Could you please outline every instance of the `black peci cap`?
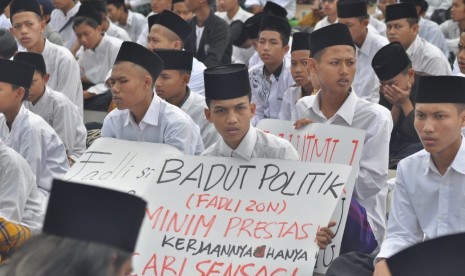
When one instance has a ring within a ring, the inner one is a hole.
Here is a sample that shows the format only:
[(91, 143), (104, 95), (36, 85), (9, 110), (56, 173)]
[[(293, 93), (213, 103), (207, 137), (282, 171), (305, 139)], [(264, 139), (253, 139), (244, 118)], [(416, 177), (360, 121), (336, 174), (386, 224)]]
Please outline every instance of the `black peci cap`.
[(35, 67), (35, 70), (40, 72), (44, 74), (47, 74), (46, 65), (43, 57), (42, 54), (35, 53), (29, 52), (18, 52), (14, 57), (14, 61), (16, 61), (29, 64)]
[(382, 47), (375, 55), (372, 60), (371, 64), (379, 80), (384, 81), (390, 80), (406, 69), (411, 62), (407, 54), (400, 43), (394, 42), (389, 44)]
[(140, 66), (147, 70), (151, 75), (154, 81), (157, 79), (164, 67), (163, 62), (159, 56), (148, 49), (134, 42), (125, 41), (123, 42), (116, 58), (115, 63), (121, 61), (126, 61), (131, 62)]
[(336, 23), (317, 30), (312, 33), (311, 34), (309, 39), (310, 53), (311, 58), (318, 52), (328, 47), (340, 45), (345, 45), (353, 47), (355, 50), (355, 46), (348, 28), (345, 24)]
[(413, 18), (418, 18), (418, 15), (415, 6), (411, 3), (399, 3), (395, 4), (389, 5), (386, 8), (386, 13), (385, 22), (387, 22), (400, 19)]
[(30, 88), (34, 74), (35, 68), (33, 65), (21, 62), (3, 59), (0, 59), (0, 82), (2, 82), (20, 86), (26, 88)]
[(205, 95), (206, 99), (215, 100), (224, 100), (233, 99), (245, 96), (251, 93), (248, 70), (246, 64), (229, 64), (209, 68), (204, 71)]
[(193, 55), (191, 51), (180, 50), (176, 49), (158, 49), (154, 51), (162, 60), (164, 64), (164, 70), (181, 70), (192, 71)]
[(454, 103), (465, 104), (465, 78), (458, 76), (420, 76), (418, 84), (416, 94), (416, 103)]

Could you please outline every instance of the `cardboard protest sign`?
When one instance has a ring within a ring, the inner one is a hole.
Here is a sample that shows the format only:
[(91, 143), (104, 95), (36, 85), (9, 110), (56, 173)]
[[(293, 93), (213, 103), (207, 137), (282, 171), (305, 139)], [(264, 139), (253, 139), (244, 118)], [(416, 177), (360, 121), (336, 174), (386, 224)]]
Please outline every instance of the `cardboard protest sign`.
[[(326, 225), (351, 174), (351, 166), (336, 164), (319, 164), (267, 159), (253, 159), (249, 162), (231, 158), (152, 154), (156, 152), (168, 152), (172, 149), (164, 145), (133, 142), (115, 140), (106, 138), (96, 142), (89, 148), (89, 152), (106, 152), (117, 158), (107, 158), (105, 163), (91, 162), (100, 160), (85, 154), (80, 160), (88, 160), (83, 164), (79, 162), (67, 174), (68, 180), (90, 183), (134, 192), (148, 200), (149, 204), (133, 260), (134, 275), (310, 275), (313, 270), (318, 250), (315, 240), (319, 227)], [(114, 180), (99, 180), (105, 171), (113, 171)], [(119, 153), (129, 148), (133, 157), (130, 161), (121, 161), (128, 153)], [(118, 176), (115, 170), (119, 163), (128, 164)], [(137, 178), (146, 167), (150, 168), (148, 177)], [(132, 166), (131, 170), (124, 176), (124, 172)], [(96, 171), (100, 172), (92, 178), (90, 174), (94, 175)]]
[[(301, 156), (302, 161), (309, 162), (333, 163), (353, 165), (349, 183), (353, 184), (358, 175), (358, 164), (361, 157), (365, 136), (365, 132), (359, 129), (327, 124), (314, 123), (297, 130), (293, 127), (293, 122), (273, 119), (267, 119), (259, 121), (257, 128), (258, 128), (286, 139), (292, 143)], [(320, 250), (318, 258), (316, 263), (315, 272), (324, 274), (332, 262), (339, 254), (342, 237), (346, 221), (354, 186), (350, 184), (346, 186), (333, 214), (331, 220), (336, 221), (337, 225), (333, 228), (335, 234), (332, 244), (324, 250)]]

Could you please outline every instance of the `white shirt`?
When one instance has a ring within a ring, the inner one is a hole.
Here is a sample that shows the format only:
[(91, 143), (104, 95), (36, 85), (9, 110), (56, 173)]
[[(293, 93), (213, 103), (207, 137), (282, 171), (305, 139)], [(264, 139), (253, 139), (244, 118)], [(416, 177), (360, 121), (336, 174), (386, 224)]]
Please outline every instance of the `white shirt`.
[(358, 97), (362, 98), (375, 103), (379, 103), (379, 89), (380, 83), (371, 65), (372, 60), (374, 56), (381, 48), (389, 43), (386, 37), (376, 34), (371, 30), (367, 28), (367, 35), (365, 40), (363, 43), (361, 48), (356, 47), (356, 73), (352, 85), (353, 88)]
[(261, 7), (264, 7), (267, 1), (270, 1), (275, 3), (279, 5), (284, 8), (287, 12), (287, 19), (291, 19), (294, 18), (296, 10), (296, 1), (294, 0), (246, 0), (244, 4), (246, 7), (250, 7), (253, 5), (257, 5)]
[(452, 0), (427, 0), (428, 4), (428, 8), (426, 13), (426, 17), (429, 18), (430, 18), (433, 13), (436, 9), (441, 9), (446, 10), (450, 8), (452, 4)]
[(385, 22), (382, 21), (370, 15), (369, 19), (369, 23), (375, 30), (376, 28), (377, 33), (382, 36), (386, 37), (386, 32), (387, 28)]
[(64, 94), (77, 106), (82, 117), (83, 111), (83, 92), (80, 74), (79, 64), (69, 50), (62, 46), (56, 45), (45, 39), (45, 46), (42, 54), (45, 61), (47, 73), (51, 75), (47, 85), (53, 90), (62, 92)]
[(443, 34), (446, 39), (447, 45), (450, 52), (456, 53), (458, 49), (458, 46), (461, 34), (460, 28), (458, 22), (454, 22), (450, 19), (442, 23), (439, 27)]
[[(418, 35), (423, 38), (427, 41), (436, 46), (443, 52), (446, 57), (448, 57), (449, 53), (449, 51), (447, 43), (445, 38), (439, 26), (436, 22), (420, 17), (419, 22), (419, 30)], [(457, 46), (456, 44), (455, 47)]]
[(423, 241), (441, 236), (465, 231), (465, 140), (462, 136), (462, 144), (455, 158), (445, 174), (441, 176), (433, 162), (430, 154), (424, 150), (416, 153), (400, 161), (397, 168), (396, 181), (388, 224), (387, 236), (382, 245), (378, 257), (387, 258), (407, 247)]
[[(147, 41), (147, 37), (149, 34), (148, 24), (145, 24), (139, 36), (138, 35), (137, 43), (143, 46), (144, 47), (146, 47), (148, 43)], [(157, 13), (151, 12), (146, 16), (147, 23), (148, 22), (148, 18)]]
[(14, 120), (10, 131), (7, 125), (6, 119), (1, 113), (0, 118), (0, 137), (6, 145), (17, 151), (29, 164), (36, 178), (36, 182), (39, 189), (40, 195), (44, 198), (49, 194), (53, 178), (58, 178), (63, 176), (68, 171), (69, 166), (64, 145), (57, 134), (50, 125), (38, 115), (34, 114), (22, 105), (20, 110)]
[(11, 26), (12, 27), (10, 19), (6, 17), (4, 13), (0, 15), (0, 29), (5, 29), (10, 30)]
[(297, 102), (302, 96), (302, 87), (295, 84), (291, 86), (284, 92), (284, 94), (283, 99), (280, 111), (278, 117), (279, 119), (284, 120), (291, 120), (291, 116), (295, 111), (295, 106)]
[(204, 96), (205, 95), (204, 78), (204, 74), (203, 74), (206, 67), (203, 63), (199, 61), (194, 57), (193, 58), (192, 69), (188, 86), (190, 90), (194, 92)]
[(278, 78), (273, 74), (271, 74), (268, 81), (265, 76), (264, 69), (264, 65), (262, 64), (257, 65), (249, 69), (249, 78), (252, 91), (252, 102), (256, 104), (256, 112), (252, 122), (254, 126), (262, 119), (267, 118), (278, 119), (284, 94), (288, 87), (295, 83), (290, 72), (290, 60), (284, 59), (281, 71)]
[(205, 97), (196, 93), (191, 92), (188, 97), (184, 103), (180, 108), (190, 116), (195, 123), (199, 126), (202, 139), (205, 148), (207, 148), (213, 144), (218, 140), (220, 136), (217, 131), (213, 124), (206, 119), (204, 111), (207, 107)]
[[(255, 48), (252, 46), (246, 49), (238, 47), (234, 45), (233, 44), (233, 49), (231, 59), (232, 57), (232, 63), (240, 63), (247, 64), (249, 60), (255, 52)], [(233, 21), (239, 20), (243, 22), (244, 22), (253, 15), (253, 14), (246, 11), (239, 7), (239, 8), (235, 15), (231, 19), (227, 16), (227, 12), (216, 12), (215, 15), (226, 21), (229, 26)]]
[(451, 75), (451, 67), (448, 61), (443, 54), (440, 49), (423, 39), (418, 34), (414, 41), (406, 51), (408, 55), (412, 62), (412, 66), (414, 70), (426, 73), (433, 75)]
[(294, 147), (286, 140), (258, 129), (252, 126), (250, 126), (249, 130), (242, 140), (238, 147), (234, 150), (228, 146), (226, 142), (221, 137), (217, 142), (202, 153), (202, 156), (239, 157), (249, 161), (253, 158), (266, 158), (273, 159), (292, 160), (299, 161), (300, 159), (299, 155)]
[(125, 0), (125, 4), (129, 4), (132, 7), (137, 7), (143, 5), (150, 4), (150, 0)]
[(88, 92), (98, 95), (108, 91), (108, 89), (105, 85), (105, 82), (107, 74), (112, 68), (120, 48), (123, 41), (117, 38), (104, 34), (98, 46), (94, 49), (85, 49), (80, 47), (78, 61), (81, 71), (82, 76), (86, 76), (89, 81), (95, 85), (87, 89)]
[(202, 37), (205, 26), (199, 27), (201, 26), (196, 25), (195, 32), (196, 30), (196, 47), (197, 51), (199, 49), (199, 45)]
[(110, 137), (132, 141), (140, 141), (156, 143), (164, 143), (175, 147), (187, 155), (199, 155), (204, 149), (199, 128), (188, 115), (177, 107), (162, 100), (155, 94), (149, 108), (140, 123), (136, 124), (133, 117), (128, 109), (124, 110), (115, 109), (105, 117), (101, 131), (102, 137)]
[(372, 103), (357, 97), (355, 93), (350, 93), (348, 97), (343, 104), (332, 118), (326, 118), (320, 109), (319, 103), (322, 91), (315, 95), (304, 97), (297, 102), (295, 115), (293, 113), (292, 120), (294, 121), (301, 118), (307, 118), (311, 119), (316, 123), (325, 123), (351, 127), (364, 130), (366, 131), (362, 154), (359, 165), (359, 173), (355, 183), (353, 197), (366, 209), (369, 223), (377, 241), (380, 245), (385, 234), (386, 200), (388, 188), (387, 184), (390, 136), (393, 126), (392, 118), (390, 111), (378, 104)]
[(336, 21), (332, 23), (328, 21), (330, 20), (329, 19), (328, 16), (326, 16), (321, 19), (321, 20), (317, 22), (314, 28), (314, 31), (324, 27), (328, 26), (332, 24), (338, 23), (338, 18), (336, 18)]
[(144, 26), (148, 24), (146, 19), (142, 14), (134, 12), (128, 10), (128, 14), (127, 21), (125, 25), (123, 25), (118, 22), (113, 22), (117, 25), (127, 31), (127, 32), (131, 39), (131, 41), (136, 42), (144, 27)]
[(123, 41), (131, 41), (131, 39), (126, 31), (122, 28), (111, 22), (112, 21), (108, 19), (109, 26), (106, 32), (104, 32), (110, 36), (115, 37)]
[(14, 150), (6, 146), (0, 139), (0, 192), (0, 217), (12, 222), (18, 224), (28, 227), (33, 234), (37, 234), (42, 227), (43, 215), (41, 204), (37, 189), (36, 181), (33, 173), (30, 167), (23, 157)]
[(46, 85), (44, 93), (34, 106), (30, 101), (23, 102), (24, 106), (34, 113), (42, 117), (56, 132), (65, 146), (67, 153), (73, 160), (77, 160), (86, 150), (87, 131), (77, 108), (63, 93), (52, 90)]
[[(81, 4), (78, 0), (73, 7), (65, 15), (62, 10), (58, 9), (54, 9), (51, 14), (50, 22), (49, 23), (60, 35), (64, 44), (63, 44), (66, 48), (71, 49), (76, 40), (76, 36), (73, 27), (73, 21), (67, 25), (68, 21), (72, 21), (78, 11)], [(66, 25), (66, 26), (63, 30), (62, 28)]]

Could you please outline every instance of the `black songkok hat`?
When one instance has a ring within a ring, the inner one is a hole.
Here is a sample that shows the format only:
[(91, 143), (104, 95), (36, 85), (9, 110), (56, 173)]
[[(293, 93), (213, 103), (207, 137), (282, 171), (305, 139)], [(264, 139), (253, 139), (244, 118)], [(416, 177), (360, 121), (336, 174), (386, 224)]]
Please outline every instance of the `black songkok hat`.
[(248, 70), (246, 64), (229, 64), (209, 68), (204, 71), (205, 95), (206, 99), (215, 100), (224, 100), (233, 99), (245, 96), (251, 93)]
[(291, 27), (287, 19), (277, 16), (271, 14), (267, 14), (261, 20), (259, 32), (267, 30), (270, 30), (278, 32), (282, 34), (283, 36), (288, 37), (291, 35)]
[(13, 0), (10, 6), (10, 21), (12, 21), (15, 14), (19, 12), (33, 12), (40, 16), (41, 18), (41, 11), (39, 3), (35, 0)]
[(4, 10), (12, 1), (13, 0), (0, 0), (0, 10)]
[(14, 37), (9, 30), (0, 28), (0, 58), (9, 58), (14, 55), (14, 54), (18, 49), (18, 47), (16, 41)]
[(80, 0), (81, 4), (84, 5), (84, 4), (91, 7), (95, 9), (101, 13), (107, 13), (107, 1), (105, 0), (84, 0), (86, 1)]
[(14, 57), (14, 61), (25, 63), (29, 64), (35, 67), (35, 70), (45, 74), (47, 73), (46, 69), (46, 65), (43, 57), (42, 54), (35, 53), (29, 52), (18, 52)]
[(465, 104), (465, 78), (458, 76), (420, 76), (418, 84), (416, 94), (416, 103), (456, 103)]
[(87, 2), (83, 2), (79, 8), (78, 12), (76, 13), (76, 17), (83, 17), (90, 18), (94, 20), (100, 25), (102, 22), (102, 13), (92, 6), (87, 4)]
[(367, 5), (365, 1), (358, 1), (354, 2), (344, 1), (339, 1), (337, 5), (337, 13), (339, 18), (353, 18), (357, 17), (366, 16), (367, 14)]
[(310, 33), (304, 32), (298, 32), (293, 34), (291, 52), (298, 50), (309, 50), (309, 41)]
[(411, 3), (416, 6), (420, 6), (422, 9), (422, 11), (426, 11), (428, 8), (428, 2), (427, 2), (424, 0), (400, 0), (400, 3)]
[(231, 38), (232, 44), (239, 47), (242, 46), (247, 39), (248, 37), (243, 22), (239, 20), (235, 20), (230, 24), (230, 28)]
[(394, 42), (389, 44), (382, 47), (374, 56), (371, 64), (379, 80), (384, 81), (390, 80), (406, 69), (411, 62), (407, 54), (400, 43)]
[(164, 12), (161, 12), (157, 19), (155, 23), (163, 26), (167, 28), (177, 34), (181, 39), (183, 41), (189, 36), (192, 31), (192, 29), (188, 23), (186, 21), (176, 14), (170, 11), (166, 10), (162, 11)]
[(416, 7), (411, 3), (398, 3), (396, 4), (389, 5), (386, 7), (386, 11), (385, 22), (387, 22), (400, 19), (413, 18), (418, 18), (418, 13), (417, 15)]
[(173, 6), (175, 3), (186, 2), (183, 0), (173, 0), (172, 3)]
[(260, 24), (263, 17), (267, 14), (272, 14), (283, 18), (287, 20), (287, 11), (281, 6), (273, 2), (269, 1), (267, 1), (264, 7), (262, 12), (256, 14), (249, 18), (244, 22), (244, 26), (246, 30), (248, 37), (253, 39), (258, 38), (259, 30), (261, 24)]
[(135, 247), (140, 228), (144, 217), (147, 203), (142, 199), (136, 196), (114, 190), (93, 186), (68, 182), (60, 180), (54, 180), (46, 213), (43, 228), (43, 232), (48, 234), (85, 241), (98, 243), (118, 248), (128, 252), (134, 252)]
[(403, 250), (396, 254), (386, 260), (392, 275), (399, 276), (404, 276), (419, 275), (423, 276), (452, 275), (462, 275), (465, 268), (465, 233), (459, 233), (440, 237), (423, 242)]
[(115, 63), (119, 61), (126, 61), (131, 62), (140, 66), (147, 70), (151, 75), (154, 81), (156, 80), (161, 72), (164, 68), (163, 62), (159, 56), (148, 49), (134, 42), (126, 41), (123, 42), (116, 58)]
[(0, 59), (0, 82), (3, 82), (20, 86), (26, 88), (30, 88), (32, 81), (34, 75), (35, 67), (29, 64), (21, 62), (3, 59)]
[(125, 1), (123, 0), (107, 0), (107, 5), (110, 4), (112, 4), (116, 6), (117, 5), (121, 5), (123, 4), (124, 6)]
[(181, 70), (192, 71), (193, 55), (191, 51), (180, 50), (174, 49), (158, 49), (154, 51), (162, 60), (164, 64), (164, 70)]
[(263, 6), (263, 12), (273, 14), (280, 17), (285, 18), (287, 17), (287, 13), (286, 9), (274, 2), (268, 1), (265, 4), (264, 8)]
[(156, 21), (157, 21), (159, 16), (161, 15), (159, 14), (152, 14), (154, 15), (150, 15), (147, 20), (148, 24), (148, 29), (150, 33), (151, 28), (155, 23), (156, 25)]
[(345, 24), (335, 23), (317, 30), (311, 33), (309, 40), (310, 52), (310, 57), (312, 57), (318, 52), (328, 47), (340, 45), (347, 45), (353, 47), (355, 50), (355, 46), (348, 28)]

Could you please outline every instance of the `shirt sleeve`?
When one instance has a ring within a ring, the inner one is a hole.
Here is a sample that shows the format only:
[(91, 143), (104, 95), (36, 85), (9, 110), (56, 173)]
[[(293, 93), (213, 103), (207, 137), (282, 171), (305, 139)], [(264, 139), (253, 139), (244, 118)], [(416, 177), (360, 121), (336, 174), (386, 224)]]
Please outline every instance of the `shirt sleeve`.
[(284, 120), (290, 120), (291, 118), (291, 114), (292, 110), (291, 106), (292, 102), (291, 103), (292, 97), (291, 88), (288, 88), (284, 93), (283, 99), (278, 117), (279, 119)]
[(26, 179), (24, 173), (18, 165), (3, 158), (0, 172), (2, 177), (1, 183), (0, 204), (0, 217), (13, 222), (17, 223), (21, 222), (26, 203), (28, 191), (26, 189), (30, 184), (24, 182)]
[(114, 125), (111, 117), (111, 113), (105, 117), (101, 130), (101, 137), (109, 137), (116, 138), (116, 135), (114, 131)]
[(164, 143), (174, 146), (178, 149), (183, 153), (187, 155), (200, 155), (204, 150), (204, 148), (199, 128), (194, 122), (190, 123), (189, 120), (181, 120), (169, 129), (165, 137), (167, 137)]

